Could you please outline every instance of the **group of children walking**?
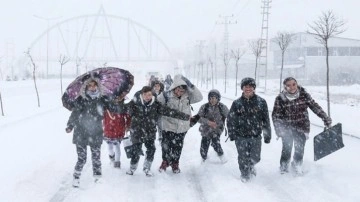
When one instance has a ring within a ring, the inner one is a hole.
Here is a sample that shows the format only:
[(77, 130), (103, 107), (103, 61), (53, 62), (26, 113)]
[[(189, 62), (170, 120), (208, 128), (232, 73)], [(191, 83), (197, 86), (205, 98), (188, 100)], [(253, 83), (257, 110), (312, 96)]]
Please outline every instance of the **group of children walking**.
[[(73, 187), (78, 187), (80, 183), (80, 177), (82, 169), (86, 161), (86, 147), (90, 146), (93, 164), (93, 173), (96, 182), (101, 176), (100, 148), (103, 138), (108, 146), (109, 156), (115, 168), (120, 168), (120, 143), (128, 130), (132, 144), (132, 151), (130, 167), (126, 174), (133, 175), (137, 169), (143, 144), (146, 149), (143, 170), (146, 176), (153, 176), (151, 166), (154, 159), (156, 134), (158, 132), (161, 145), (162, 161), (158, 172), (165, 172), (170, 166), (173, 173), (180, 173), (180, 158), (186, 134), (190, 127), (197, 122), (200, 124), (199, 130), (202, 136), (200, 148), (200, 154), (203, 161), (207, 161), (207, 156), (210, 145), (214, 148), (222, 164), (227, 161), (220, 143), (220, 137), (227, 125), (230, 140), (235, 142), (238, 153), (238, 162), (242, 181), (246, 182), (256, 175), (255, 164), (260, 161), (262, 135), (265, 143), (270, 143), (271, 137), (271, 129), (268, 109), (266, 101), (255, 93), (256, 84), (253, 78), (244, 78), (241, 82), (242, 96), (233, 102), (230, 109), (221, 102), (221, 94), (215, 88), (208, 93), (208, 102), (202, 105), (196, 115), (191, 117), (191, 104), (199, 102), (203, 99), (201, 92), (185, 77), (177, 74), (170, 85), (166, 84), (168, 90), (164, 91), (164, 85), (159, 81), (154, 81), (137, 92), (129, 103), (125, 104), (124, 99), (130, 89), (126, 90), (113, 100), (106, 99), (101, 93), (101, 87), (95, 78), (84, 83), (84, 90), (78, 98), (67, 125), (66, 132), (70, 133), (74, 127), (73, 142), (76, 146), (78, 158), (74, 173)], [(308, 107), (323, 120), (326, 126), (330, 128), (331, 120), (320, 107), (303, 88), (297, 85), (297, 81), (290, 77), (284, 80), (284, 90), (276, 99), (272, 116), (277, 136), (282, 138), (283, 146), (280, 163), (280, 170), (282, 174), (288, 172), (292, 147), (295, 143), (294, 160), (292, 166), (300, 173), (304, 151), (305, 141), (308, 137), (309, 129), (309, 120), (307, 112)]]

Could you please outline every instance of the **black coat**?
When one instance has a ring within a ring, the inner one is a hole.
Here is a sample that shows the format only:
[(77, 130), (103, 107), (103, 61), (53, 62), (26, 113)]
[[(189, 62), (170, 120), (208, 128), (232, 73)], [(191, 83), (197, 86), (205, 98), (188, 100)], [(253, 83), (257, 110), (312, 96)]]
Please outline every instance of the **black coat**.
[(158, 119), (161, 115), (179, 119), (184, 120), (189, 120), (190, 115), (184, 113), (177, 110), (172, 109), (162, 104), (156, 100), (154, 96), (149, 103), (145, 103), (141, 96), (141, 92), (139, 90), (134, 96), (133, 100), (127, 104), (128, 111), (131, 117), (131, 125), (130, 127), (131, 139), (133, 143), (142, 143), (148, 140), (156, 140), (156, 135), (157, 127), (156, 129)]
[(102, 124), (103, 116), (103, 112), (105, 108), (108, 108), (108, 99), (105, 97), (101, 97), (93, 99), (88, 96), (84, 97), (80, 96), (75, 102), (75, 107), (74, 107), (67, 124), (68, 128), (74, 128), (73, 139), (73, 143), (78, 145), (87, 146), (87, 145), (92, 146), (99, 146), (102, 144), (103, 136), (103, 128)]
[(269, 114), (267, 104), (265, 100), (256, 94), (249, 99), (242, 96), (233, 102), (231, 108), (227, 117), (227, 124), (228, 132), (230, 139), (234, 140), (238, 137), (259, 137), (263, 132), (264, 139), (269, 142), (271, 138), (271, 128), (269, 118)]

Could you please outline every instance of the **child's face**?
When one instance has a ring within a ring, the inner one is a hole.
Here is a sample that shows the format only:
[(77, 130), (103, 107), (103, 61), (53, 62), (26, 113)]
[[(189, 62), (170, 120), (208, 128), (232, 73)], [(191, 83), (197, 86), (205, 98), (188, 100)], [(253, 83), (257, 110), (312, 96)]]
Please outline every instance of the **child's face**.
[(285, 85), (285, 89), (290, 93), (295, 93), (297, 91), (298, 87), (297, 82), (294, 80), (290, 80), (286, 82)]
[(177, 96), (175, 97), (179, 97), (183, 95), (186, 91), (186, 90), (179, 87), (177, 87), (176, 89), (175, 87), (174, 94)]
[(214, 106), (215, 105), (219, 102), (218, 101), (217, 97), (213, 96), (209, 98), (211, 99), (209, 100), (210, 104)]
[(94, 81), (90, 81), (92, 82), (89, 82), (87, 86), (87, 90), (90, 91), (95, 92), (97, 89), (97, 83)]
[(161, 89), (160, 84), (155, 84), (154, 89), (154, 90), (158, 92), (159, 90), (160, 92), (160, 87)]
[(248, 98), (252, 97), (254, 95), (254, 91), (255, 91), (254, 87), (250, 85), (245, 85), (247, 86), (244, 86), (242, 90), (243, 90), (244, 96)]
[(151, 91), (147, 91), (149, 92), (142, 93), (143, 100), (146, 102), (147, 102), (151, 101), (152, 97), (153, 96)]

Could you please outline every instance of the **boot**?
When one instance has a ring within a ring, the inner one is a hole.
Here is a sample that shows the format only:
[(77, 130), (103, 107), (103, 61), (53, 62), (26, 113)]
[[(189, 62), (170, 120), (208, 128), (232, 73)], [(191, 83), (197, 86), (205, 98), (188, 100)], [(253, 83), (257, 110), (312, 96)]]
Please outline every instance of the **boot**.
[(126, 173), (126, 174), (131, 175), (133, 175), (136, 169), (137, 169), (138, 163), (136, 164), (132, 164), (131, 163), (130, 168)]
[(225, 164), (228, 160), (227, 159), (224, 155), (223, 153), (222, 155), (220, 155), (218, 156), (222, 164)]
[(301, 163), (298, 163), (294, 161), (292, 161), (291, 164), (292, 167), (295, 172), (295, 174), (300, 176), (303, 175), (303, 171)]
[(163, 160), (159, 169), (159, 172), (165, 172), (167, 167), (169, 166), (168, 162), (165, 160)]
[(97, 183), (101, 183), (101, 177), (103, 176), (99, 175), (95, 175), (93, 176), (94, 178), (94, 182)]
[(256, 170), (253, 164), (251, 167), (250, 165), (250, 175), (253, 177), (255, 177), (257, 173), (256, 174)]
[(179, 162), (177, 161), (171, 164), (171, 165), (173, 173), (177, 174), (180, 173), (179, 164)]
[(280, 174), (284, 174), (289, 172), (289, 168), (287, 167), (289, 167), (287, 163), (281, 163), (280, 168)]
[(74, 188), (78, 188), (80, 184), (80, 178), (78, 177), (74, 177), (73, 180), (72, 185)]
[(250, 181), (250, 176), (249, 175), (245, 175), (241, 174), (240, 179), (241, 177), (241, 181), (244, 183), (248, 183), (246, 182)]
[(150, 177), (154, 175), (153, 174), (150, 170), (152, 162), (147, 160), (145, 160), (144, 162), (143, 169), (144, 173), (145, 171), (146, 176)]
[(115, 160), (115, 154), (111, 155), (109, 155), (109, 158), (111, 162), (114, 162)]
[(120, 170), (121, 166), (121, 162), (119, 161), (115, 161), (114, 164), (114, 168), (119, 168)]

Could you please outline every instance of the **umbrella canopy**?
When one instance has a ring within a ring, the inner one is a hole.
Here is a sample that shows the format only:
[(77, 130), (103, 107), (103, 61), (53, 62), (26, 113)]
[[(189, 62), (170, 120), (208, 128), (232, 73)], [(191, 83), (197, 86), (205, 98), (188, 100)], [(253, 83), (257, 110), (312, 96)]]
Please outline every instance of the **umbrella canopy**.
[(81, 92), (84, 88), (85, 83), (89, 80), (93, 79), (97, 81), (102, 94), (111, 97), (115, 97), (119, 95), (124, 92), (129, 92), (134, 84), (134, 77), (129, 71), (122, 69), (114, 67), (104, 67), (95, 69), (77, 77), (66, 89), (62, 97), (63, 106), (71, 111), (74, 106), (75, 100), (85, 92)]

